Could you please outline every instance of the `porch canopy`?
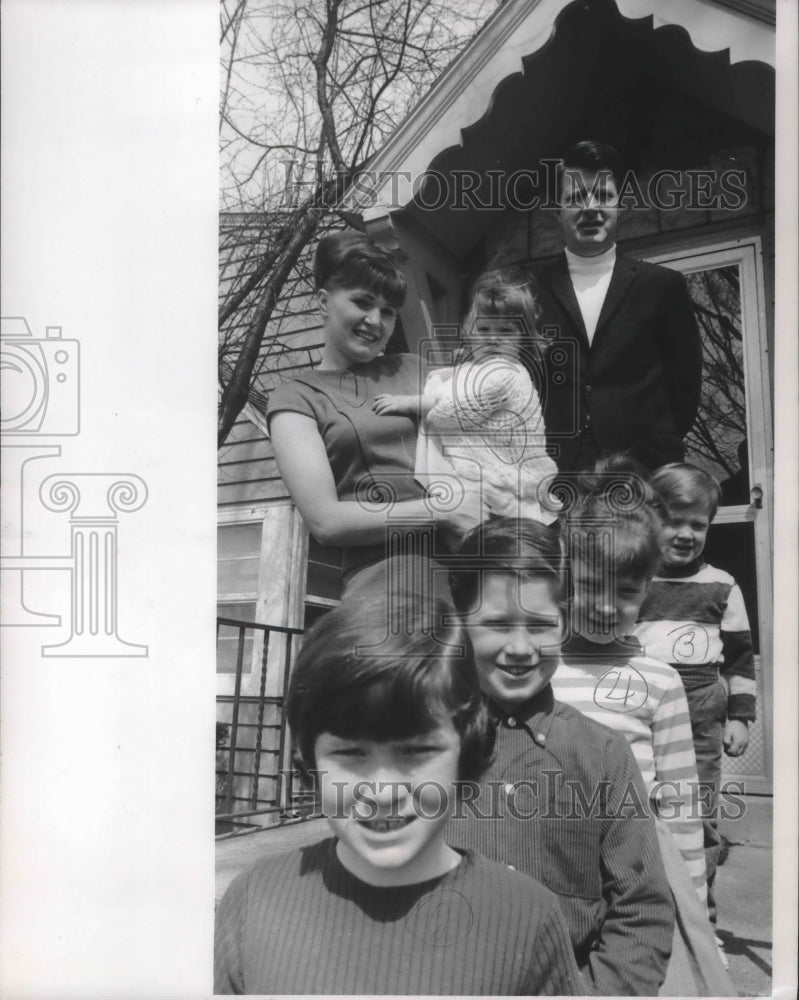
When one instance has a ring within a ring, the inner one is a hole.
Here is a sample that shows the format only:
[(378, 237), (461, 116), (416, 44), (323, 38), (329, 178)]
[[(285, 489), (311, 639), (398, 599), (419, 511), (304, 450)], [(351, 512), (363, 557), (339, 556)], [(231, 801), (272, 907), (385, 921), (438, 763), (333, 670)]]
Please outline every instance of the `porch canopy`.
[[(555, 160), (566, 146), (585, 137), (613, 141), (633, 171), (644, 166), (635, 159), (646, 148), (648, 169), (682, 170), (707, 163), (713, 149), (701, 119), (704, 113), (729, 124), (731, 146), (740, 145), (742, 134), (756, 143), (775, 133), (775, 0), (506, 0), (374, 159), (367, 180), (350, 193), (349, 206), (362, 215), (372, 236), (399, 249), (406, 260), (411, 289), (408, 310), (421, 315), (404, 314), (405, 328), (430, 329), (431, 321), (457, 323), (466, 260), (507, 207), (521, 208), (552, 195), (545, 170), (533, 171), (543, 160)], [(678, 115), (679, 147), (663, 123)], [(719, 147), (718, 127), (711, 140)]]

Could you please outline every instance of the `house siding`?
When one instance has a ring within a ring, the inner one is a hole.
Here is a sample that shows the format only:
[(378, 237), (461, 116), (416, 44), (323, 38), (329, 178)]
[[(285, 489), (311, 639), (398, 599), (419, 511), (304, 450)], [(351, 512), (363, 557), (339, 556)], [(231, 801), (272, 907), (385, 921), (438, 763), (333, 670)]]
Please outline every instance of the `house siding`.
[[(280, 302), (266, 330), (259, 356), (251, 403), (260, 413), (264, 411), (269, 392), (279, 383), (318, 361), (322, 339), (321, 326), (314, 302), (307, 262), (301, 262), (300, 273), (288, 295)], [(220, 508), (286, 499), (288, 494), (277, 470), (271, 443), (263, 430), (242, 413), (218, 453), (217, 501)], [(264, 221), (245, 216), (224, 215), (220, 223), (220, 302), (230, 293), (234, 279), (239, 283), (252, 273), (266, 247), (258, 235)], [(224, 327), (226, 334), (234, 336), (242, 334), (251, 315), (251, 309), (241, 309)]]

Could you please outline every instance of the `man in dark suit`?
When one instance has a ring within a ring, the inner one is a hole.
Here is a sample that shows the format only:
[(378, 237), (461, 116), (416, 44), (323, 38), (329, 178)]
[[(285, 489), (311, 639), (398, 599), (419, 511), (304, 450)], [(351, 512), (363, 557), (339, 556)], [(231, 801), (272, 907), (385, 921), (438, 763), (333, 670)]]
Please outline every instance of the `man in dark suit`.
[(649, 468), (684, 459), (684, 439), (696, 416), (700, 398), (702, 351), (700, 337), (686, 282), (680, 273), (616, 253), (615, 235), (619, 216), (618, 194), (624, 177), (618, 152), (604, 143), (585, 141), (567, 149), (559, 175), (559, 215), (566, 249), (555, 261), (534, 270), (541, 309), (540, 330), (551, 342), (544, 361), (543, 410), (548, 440), (561, 472), (590, 468), (599, 456), (626, 449)]

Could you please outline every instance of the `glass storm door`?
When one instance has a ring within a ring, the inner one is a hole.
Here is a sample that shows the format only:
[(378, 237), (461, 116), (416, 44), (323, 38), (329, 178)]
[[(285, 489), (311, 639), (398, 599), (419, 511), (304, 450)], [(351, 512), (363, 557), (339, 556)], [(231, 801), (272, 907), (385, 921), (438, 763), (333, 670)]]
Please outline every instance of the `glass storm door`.
[(758, 687), (758, 719), (750, 729), (750, 745), (742, 758), (724, 758), (724, 779), (743, 780), (746, 792), (771, 793), (771, 699), (773, 687), (772, 533), (773, 527), (773, 408), (769, 367), (762, 256), (759, 238), (753, 236), (710, 246), (655, 254), (646, 259), (680, 271), (685, 276), (695, 308), (703, 343), (703, 385), (699, 415), (686, 440), (686, 461), (706, 469), (722, 483), (722, 501), (709, 533), (706, 551), (707, 561), (731, 573), (741, 586), (753, 635)]

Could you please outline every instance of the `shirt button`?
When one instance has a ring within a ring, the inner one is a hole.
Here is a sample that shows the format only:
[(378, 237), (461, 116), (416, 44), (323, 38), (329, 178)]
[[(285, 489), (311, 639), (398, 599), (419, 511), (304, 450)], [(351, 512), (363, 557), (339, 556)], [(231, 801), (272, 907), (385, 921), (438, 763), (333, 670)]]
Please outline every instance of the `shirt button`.
[(515, 871), (516, 869), (514, 865), (509, 864), (507, 867), (510, 870)]
[(513, 783), (509, 783), (504, 785), (503, 790), (507, 796), (513, 793), (514, 787)]
[(510, 717), (507, 720), (507, 725), (512, 728), (516, 727), (517, 723), (515, 719), (516, 718)]
[(546, 734), (542, 732), (538, 732), (540, 733), (536, 733), (536, 738), (538, 742), (542, 744), (546, 742)]

